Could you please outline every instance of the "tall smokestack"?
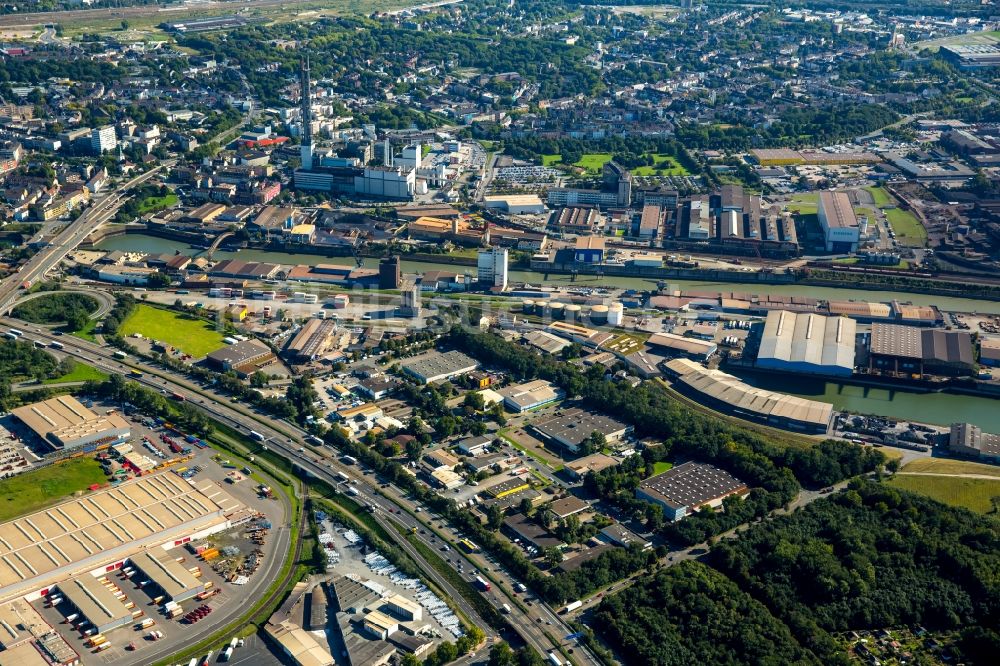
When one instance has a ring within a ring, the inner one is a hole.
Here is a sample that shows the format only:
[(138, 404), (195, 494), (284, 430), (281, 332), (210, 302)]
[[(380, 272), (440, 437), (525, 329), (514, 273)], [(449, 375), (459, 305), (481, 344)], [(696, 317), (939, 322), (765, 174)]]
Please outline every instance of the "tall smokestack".
[(304, 170), (311, 170), (313, 166), (312, 131), (311, 89), (310, 69), (308, 55), (301, 60), (300, 78), (301, 90), (302, 116), (301, 166)]

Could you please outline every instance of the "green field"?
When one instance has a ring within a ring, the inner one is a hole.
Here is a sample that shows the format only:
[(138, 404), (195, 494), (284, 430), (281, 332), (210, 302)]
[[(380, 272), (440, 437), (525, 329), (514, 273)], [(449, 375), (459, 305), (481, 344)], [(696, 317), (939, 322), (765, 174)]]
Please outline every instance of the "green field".
[(545, 154), (541, 156), (542, 158), (542, 166), (553, 166), (561, 162), (562, 158), (561, 154)]
[(195, 357), (201, 357), (223, 346), (223, 334), (210, 323), (191, 316), (179, 314), (144, 304), (139, 304), (134, 311), (121, 325), (120, 332), (124, 337), (138, 332), (145, 337), (173, 346), (185, 353)]
[(654, 463), (653, 475), (657, 475), (667, 471), (673, 467), (672, 463), (664, 461)]
[(909, 247), (923, 247), (927, 239), (926, 231), (912, 212), (895, 208), (885, 210), (885, 215), (894, 232), (900, 244)]
[(81, 382), (91, 380), (102, 381), (108, 378), (107, 374), (91, 366), (78, 363), (72, 372), (66, 374), (59, 377), (46, 380), (42, 383), (51, 384), (67, 382)]
[(582, 155), (581, 159), (574, 163), (574, 166), (585, 169), (592, 174), (599, 174), (603, 168), (604, 164), (611, 160), (613, 156), (609, 153), (587, 153)]
[(682, 166), (674, 157), (664, 154), (653, 154), (654, 166), (641, 166), (632, 170), (632, 173), (637, 176), (651, 176), (655, 175), (672, 176), (685, 176), (690, 175), (687, 169)]
[(971, 474), (985, 476), (994, 476), (1000, 478), (1000, 466), (957, 460), (929, 457), (931, 458), (918, 458), (905, 465), (901, 471), (906, 472), (919, 472), (941, 474)]
[(83, 329), (70, 333), (74, 336), (91, 342), (98, 342), (94, 332), (98, 323), (97, 320), (92, 319), (87, 321)]
[(818, 193), (800, 193), (792, 196), (789, 201), (786, 207), (790, 212), (800, 215), (813, 215), (817, 213), (818, 209)]
[(85, 491), (90, 485), (107, 483), (107, 479), (97, 461), (92, 458), (83, 457), (70, 460), (64, 463), (51, 465), (0, 481), (0, 522), (5, 522), (56, 503), (79, 491)]
[(991, 497), (1000, 496), (1000, 479), (995, 480), (954, 477), (917, 476), (897, 475), (887, 482), (891, 486), (923, 494), (948, 505), (964, 507), (976, 512), (984, 514), (992, 511)]
[(138, 207), (138, 211), (140, 215), (146, 213), (159, 211), (177, 204), (179, 200), (176, 194), (169, 194), (161, 197), (150, 197), (143, 200)]
[(884, 188), (876, 186), (871, 186), (865, 188), (872, 196), (875, 206), (882, 208), (889, 206), (895, 205), (895, 200)]

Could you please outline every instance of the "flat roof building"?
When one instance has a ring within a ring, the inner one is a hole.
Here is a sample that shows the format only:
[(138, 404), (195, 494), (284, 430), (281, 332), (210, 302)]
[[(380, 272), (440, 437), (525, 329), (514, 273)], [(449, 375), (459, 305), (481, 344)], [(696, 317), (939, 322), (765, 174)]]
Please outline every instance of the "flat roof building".
[(723, 412), (787, 429), (823, 434), (828, 431), (833, 415), (833, 407), (829, 403), (819, 402), (757, 388), (745, 383), (736, 377), (715, 369), (709, 369), (687, 359), (673, 359), (665, 364), (666, 370), (676, 378), (675, 386), (687, 392), (693, 392), (708, 405)]
[(95, 626), (97, 633), (104, 633), (131, 623), (133, 619), (132, 612), (103, 584), (88, 573), (58, 585), (58, 590), (75, 610)]
[(647, 341), (648, 345), (656, 348), (661, 352), (673, 356), (682, 356), (705, 361), (717, 352), (717, 346), (715, 342), (677, 335), (670, 333), (654, 333)]
[(479, 362), (459, 351), (437, 352), (436, 351), (401, 365), (404, 370), (425, 384), (441, 381), (465, 374), (479, 367)]
[(577, 408), (572, 408), (555, 415), (534, 422), (531, 427), (546, 439), (554, 442), (573, 452), (578, 451), (582, 443), (594, 432), (602, 434), (609, 443), (622, 440), (633, 428), (611, 417)]
[(0, 598), (7, 598), (59, 583), (107, 564), (129, 558), (143, 550), (189, 538), (199, 538), (230, 527), (237, 517), (242, 517), (245, 507), (217, 484), (207, 480), (193, 485), (172, 473), (158, 473), (99, 490), (0, 525)]
[(581, 479), (591, 472), (597, 472), (618, 465), (618, 461), (612, 457), (602, 453), (595, 453), (566, 463), (565, 468), (572, 478)]
[(131, 434), (131, 425), (116, 412), (100, 415), (87, 408), (72, 396), (65, 395), (13, 409), (11, 413), (49, 446), (54, 450), (64, 450), (90, 445), (110, 445), (127, 440)]
[(773, 370), (847, 377), (854, 373), (856, 322), (848, 317), (827, 317), (815, 314), (800, 314), (782, 310), (769, 312), (764, 326), (756, 362), (757, 367)]
[(221, 348), (208, 354), (206, 358), (208, 362), (223, 371), (233, 370), (245, 374), (250, 374), (257, 369), (274, 361), (275, 355), (268, 345), (258, 340), (248, 339)]
[(130, 563), (142, 572), (152, 583), (157, 588), (171, 600), (179, 603), (191, 598), (205, 590), (204, 583), (193, 575), (190, 571), (179, 563), (176, 558), (165, 552), (152, 550), (138, 554), (130, 558)]
[(1000, 435), (985, 433), (979, 427), (969, 423), (956, 423), (951, 425), (949, 436), (949, 450), (958, 455), (993, 461), (1000, 461)]
[(869, 354), (869, 369), (899, 375), (919, 375), (926, 374), (956, 376), (972, 374), (975, 367), (972, 337), (968, 332), (921, 328), (895, 324), (876, 324), (871, 327)]
[(395, 594), (385, 600), (385, 607), (392, 613), (405, 621), (421, 621), (423, 616), (421, 604), (397, 594)]
[(547, 530), (531, 520), (522, 513), (517, 513), (503, 520), (503, 528), (509, 535), (535, 547), (540, 551), (550, 547), (557, 547), (563, 545), (562, 541), (553, 535)]
[(1000, 337), (987, 337), (979, 336), (980, 350), (979, 360), (982, 365), (991, 366), (1000, 366)]
[(707, 464), (687, 462), (643, 481), (636, 490), (636, 497), (662, 506), (666, 517), (670, 520), (676, 521), (706, 506), (719, 507), (728, 496), (748, 494), (747, 485), (723, 470)]
[(541, 379), (502, 388), (497, 392), (504, 398), (504, 406), (510, 410), (518, 413), (531, 410), (562, 399), (566, 395), (563, 391), (548, 381)]

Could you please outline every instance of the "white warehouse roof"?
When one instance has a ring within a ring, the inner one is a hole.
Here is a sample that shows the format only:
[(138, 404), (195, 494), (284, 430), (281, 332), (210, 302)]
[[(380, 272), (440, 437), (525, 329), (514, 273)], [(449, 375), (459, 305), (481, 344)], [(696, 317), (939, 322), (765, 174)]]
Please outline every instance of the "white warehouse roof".
[(848, 317), (828, 317), (820, 315), (777, 310), (769, 312), (764, 328), (757, 359), (757, 366), (764, 368), (796, 370), (802, 372), (815, 372), (851, 375), (854, 366), (855, 350), (856, 322)]

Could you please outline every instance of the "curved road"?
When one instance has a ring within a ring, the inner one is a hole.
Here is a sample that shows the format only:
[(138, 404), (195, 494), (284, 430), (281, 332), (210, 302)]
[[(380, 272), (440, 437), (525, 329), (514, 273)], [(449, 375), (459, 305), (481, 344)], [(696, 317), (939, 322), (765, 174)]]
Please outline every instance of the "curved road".
[[(320, 479), (335, 487), (341, 482), (334, 474), (341, 472), (347, 475), (360, 494), (354, 499), (376, 507), (376, 514), (387, 512), (408, 527), (417, 523), (413, 518), (416, 506), (395, 488), (375, 489), (377, 483), (368, 471), (359, 472), (359, 467), (341, 464), (329, 447), (312, 448), (307, 432), (287, 422), (276, 423), (268, 416), (250, 409), (172, 372), (131, 358), (124, 362), (113, 358), (114, 349), (100, 346), (71, 336), (56, 336), (46, 330), (34, 330), (19, 320), (3, 317), (0, 324), (24, 328), (30, 337), (59, 342), (64, 346), (62, 351), (106, 372), (127, 375), (132, 368), (144, 371), (143, 376), (133, 380), (162, 392), (176, 392), (220, 422), (242, 432), (255, 430), (266, 438), (261, 446), (292, 461), (301, 473)], [(526, 614), (498, 590), (483, 595), (498, 610), (507, 602), (513, 611), (507, 618), (525, 641), (544, 654), (560, 646), (562, 638), (572, 631), (540, 601), (535, 601)], [(386, 529), (392, 539), (418, 561), (421, 567), (474, 622), (486, 631), (488, 626), (454, 587), (445, 580), (436, 578), (433, 567), (394, 529)], [(573, 661), (579, 665), (596, 666), (601, 662), (582, 645), (575, 645)], [(514, 581), (501, 572), (494, 570), (489, 573), (491, 578), (503, 580), (506, 588), (513, 589)], [(435, 550), (441, 546), (433, 533), (418, 535), (429, 547)], [(454, 552), (459, 538), (450, 531), (446, 535)], [(487, 631), (488, 639), (495, 635)]]

